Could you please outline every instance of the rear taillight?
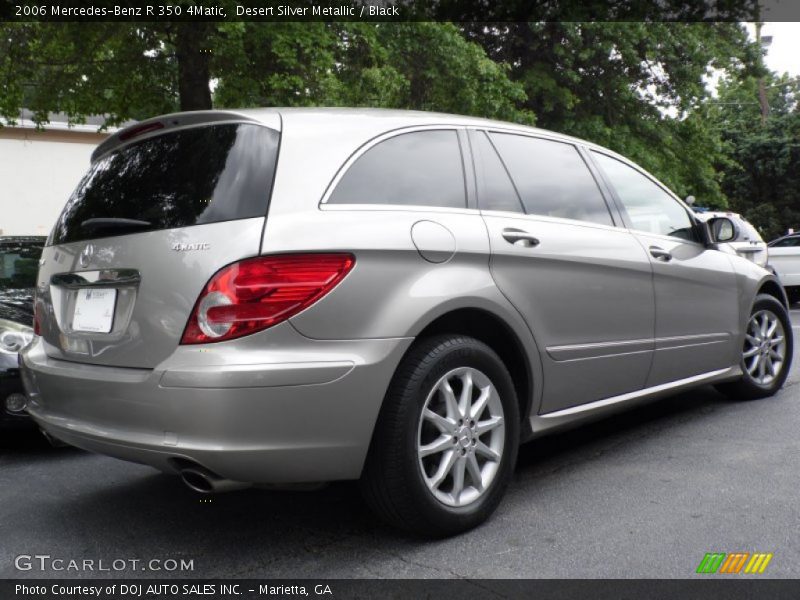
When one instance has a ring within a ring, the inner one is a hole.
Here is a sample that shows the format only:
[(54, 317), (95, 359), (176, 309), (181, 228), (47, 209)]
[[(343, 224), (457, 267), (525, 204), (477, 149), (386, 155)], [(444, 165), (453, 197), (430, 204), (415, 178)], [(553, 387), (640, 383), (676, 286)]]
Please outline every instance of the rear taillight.
[(181, 344), (208, 343), (232, 339), (251, 334), (282, 322), (308, 307), (332, 290), (354, 266), (355, 258), (349, 254), (302, 254), (259, 257), (245, 260), (224, 267), (212, 277), (197, 300), (182, 337)]

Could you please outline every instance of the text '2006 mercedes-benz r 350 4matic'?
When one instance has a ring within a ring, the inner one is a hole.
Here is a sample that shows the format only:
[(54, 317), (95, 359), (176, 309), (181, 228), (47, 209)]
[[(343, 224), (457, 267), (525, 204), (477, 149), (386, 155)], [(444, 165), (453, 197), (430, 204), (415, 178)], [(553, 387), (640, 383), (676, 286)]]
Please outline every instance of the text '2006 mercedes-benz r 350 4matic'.
[(771, 272), (715, 246), (736, 237), (735, 224), (724, 217), (701, 224), (676, 196), (639, 167), (604, 148), (546, 131), (488, 120), (429, 113), (344, 109), (261, 109), (180, 113), (144, 121), (114, 134), (95, 150), (88, 173), (68, 201), (48, 240), (38, 273), (34, 341), (20, 354), (30, 414), (49, 435), (78, 447), (177, 473), (196, 491), (360, 479), (368, 504), (388, 522), (427, 536), (449, 535), (476, 526), (496, 509), (512, 475), (520, 441), (678, 390), (709, 383), (740, 399), (771, 396), (783, 385), (793, 353), (784, 291)]

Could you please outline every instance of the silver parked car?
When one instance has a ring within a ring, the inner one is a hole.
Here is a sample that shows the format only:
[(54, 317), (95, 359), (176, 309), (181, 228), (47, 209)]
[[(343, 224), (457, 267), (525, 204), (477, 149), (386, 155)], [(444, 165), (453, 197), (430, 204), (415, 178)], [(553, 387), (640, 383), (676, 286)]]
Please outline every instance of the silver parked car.
[(519, 442), (650, 399), (711, 382), (740, 399), (771, 396), (783, 385), (793, 353), (785, 295), (773, 275), (750, 261), (716, 249), (736, 233), (725, 217), (702, 225), (687, 206), (638, 166), (599, 146), (537, 129), (466, 117), (398, 111), (331, 109), (258, 109), (174, 114), (145, 121), (114, 134), (95, 150), (90, 170), (72, 195), (51, 234), (38, 275), (34, 342), (21, 353), (30, 414), (49, 434), (75, 446), (180, 474), (189, 487), (205, 492), (250, 486), (360, 479), (368, 503), (389, 522), (424, 535), (448, 535), (476, 526), (496, 508), (511, 478)]

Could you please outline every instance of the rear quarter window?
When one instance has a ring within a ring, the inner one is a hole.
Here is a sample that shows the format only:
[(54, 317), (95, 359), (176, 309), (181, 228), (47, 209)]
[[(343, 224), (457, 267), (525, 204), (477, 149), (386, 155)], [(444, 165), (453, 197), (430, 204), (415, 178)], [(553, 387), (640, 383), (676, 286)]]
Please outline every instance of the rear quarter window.
[(463, 163), (458, 137), (455, 130), (431, 130), (400, 134), (383, 141), (370, 148), (351, 165), (339, 181), (327, 202), (331, 204), (362, 204), (399, 205), (462, 208), (466, 207), (466, 192)]
[(51, 242), (57, 244), (130, 233), (182, 227), (265, 215), (275, 170), (280, 133), (256, 124), (220, 124), (174, 131), (127, 145), (101, 158), (92, 165), (69, 199), (53, 230)]

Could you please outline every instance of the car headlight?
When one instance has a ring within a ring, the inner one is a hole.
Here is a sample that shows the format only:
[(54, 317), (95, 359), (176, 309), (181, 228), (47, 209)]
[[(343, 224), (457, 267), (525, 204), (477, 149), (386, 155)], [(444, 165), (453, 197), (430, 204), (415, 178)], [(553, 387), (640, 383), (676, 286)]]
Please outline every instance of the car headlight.
[(33, 328), (28, 326), (4, 319), (0, 319), (0, 353), (16, 354), (33, 340), (34, 335)]

